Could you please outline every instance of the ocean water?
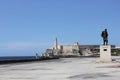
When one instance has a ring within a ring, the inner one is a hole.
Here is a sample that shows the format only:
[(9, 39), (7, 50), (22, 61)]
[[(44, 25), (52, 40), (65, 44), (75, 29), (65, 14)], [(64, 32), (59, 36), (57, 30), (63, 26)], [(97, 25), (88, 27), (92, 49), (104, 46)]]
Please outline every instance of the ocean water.
[(0, 61), (9, 60), (16, 60), (29, 59), (35, 59), (37, 57), (33, 56), (2, 56), (4, 57), (0, 57)]

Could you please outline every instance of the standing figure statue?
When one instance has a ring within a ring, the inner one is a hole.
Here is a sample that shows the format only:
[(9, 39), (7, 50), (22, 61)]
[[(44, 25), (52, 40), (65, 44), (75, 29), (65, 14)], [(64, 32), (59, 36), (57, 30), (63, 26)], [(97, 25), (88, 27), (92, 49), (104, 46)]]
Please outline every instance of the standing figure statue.
[(103, 39), (103, 45), (108, 45), (108, 33), (106, 28), (104, 31), (103, 30), (101, 35)]

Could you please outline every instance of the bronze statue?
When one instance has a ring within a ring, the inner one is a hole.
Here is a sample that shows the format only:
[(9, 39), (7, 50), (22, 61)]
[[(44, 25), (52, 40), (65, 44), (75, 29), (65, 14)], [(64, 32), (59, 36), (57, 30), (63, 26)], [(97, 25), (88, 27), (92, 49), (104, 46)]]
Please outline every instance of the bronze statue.
[(103, 30), (101, 35), (103, 39), (103, 45), (108, 45), (108, 33), (106, 28), (104, 31)]

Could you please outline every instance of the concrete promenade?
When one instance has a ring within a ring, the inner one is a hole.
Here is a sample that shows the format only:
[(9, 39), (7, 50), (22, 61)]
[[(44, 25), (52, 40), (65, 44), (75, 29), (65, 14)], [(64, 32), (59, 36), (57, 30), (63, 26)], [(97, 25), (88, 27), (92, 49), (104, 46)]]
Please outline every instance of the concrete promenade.
[[(35, 62), (22, 63), (8, 64), (0, 65), (0, 80), (116, 80), (120, 79), (120, 65), (119, 61), (118, 63), (111, 62), (113, 63), (96, 63), (96, 60), (98, 60), (98, 58), (60, 58), (62, 59), (50, 60)], [(119, 59), (119, 58), (120, 57), (116, 58)]]

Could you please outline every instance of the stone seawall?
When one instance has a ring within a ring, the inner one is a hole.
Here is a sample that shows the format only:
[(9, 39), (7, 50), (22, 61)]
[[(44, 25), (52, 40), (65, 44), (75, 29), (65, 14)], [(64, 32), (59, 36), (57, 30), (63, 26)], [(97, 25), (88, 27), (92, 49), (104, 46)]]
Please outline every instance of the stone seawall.
[(59, 59), (59, 57), (41, 57), (37, 59), (21, 59), (15, 60), (17, 59), (11, 60), (2, 60), (1, 59), (0, 64), (4, 64), (17, 63), (29, 62), (38, 61), (46, 60)]

